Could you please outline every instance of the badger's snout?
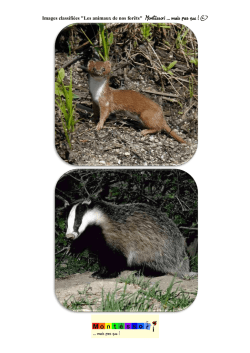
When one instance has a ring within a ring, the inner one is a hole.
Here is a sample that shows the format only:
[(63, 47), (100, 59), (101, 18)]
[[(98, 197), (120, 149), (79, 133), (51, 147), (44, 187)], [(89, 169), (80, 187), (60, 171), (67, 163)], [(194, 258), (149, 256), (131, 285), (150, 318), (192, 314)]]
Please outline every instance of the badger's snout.
[(75, 232), (70, 233), (66, 234), (66, 238), (70, 239), (74, 239), (73, 240), (77, 238), (78, 236), (79, 235)]

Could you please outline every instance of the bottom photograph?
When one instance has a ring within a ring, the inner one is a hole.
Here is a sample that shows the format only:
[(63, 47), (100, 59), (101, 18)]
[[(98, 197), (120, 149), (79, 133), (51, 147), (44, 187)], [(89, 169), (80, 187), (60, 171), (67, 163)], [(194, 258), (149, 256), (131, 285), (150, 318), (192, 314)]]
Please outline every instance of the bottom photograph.
[(56, 185), (55, 194), (55, 294), (62, 307), (77, 312), (172, 312), (184, 310), (194, 302), (198, 289), (198, 190), (194, 179), (185, 171), (173, 169), (118, 169), (114, 170), (96, 169), (74, 169), (61, 176)]

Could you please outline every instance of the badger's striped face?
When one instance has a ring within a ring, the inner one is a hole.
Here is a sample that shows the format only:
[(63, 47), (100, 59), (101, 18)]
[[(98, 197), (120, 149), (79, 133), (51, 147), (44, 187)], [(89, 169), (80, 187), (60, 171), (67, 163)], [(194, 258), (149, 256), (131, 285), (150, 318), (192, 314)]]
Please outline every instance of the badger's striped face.
[(90, 209), (89, 207), (89, 203), (86, 201), (82, 202), (84, 203), (79, 203), (73, 206), (69, 214), (68, 219), (68, 225), (66, 233), (66, 237), (69, 238), (75, 239), (79, 237), (84, 231), (88, 225), (94, 224), (99, 225), (104, 221), (104, 216), (103, 212), (98, 209), (94, 207)]

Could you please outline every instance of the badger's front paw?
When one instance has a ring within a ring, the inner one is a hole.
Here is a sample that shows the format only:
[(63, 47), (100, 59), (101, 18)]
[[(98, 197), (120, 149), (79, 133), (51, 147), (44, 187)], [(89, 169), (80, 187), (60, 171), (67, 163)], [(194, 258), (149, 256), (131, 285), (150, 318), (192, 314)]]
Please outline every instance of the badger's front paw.
[(117, 277), (120, 273), (120, 271), (110, 272), (106, 270), (99, 270), (101, 271), (94, 272), (91, 276), (91, 277), (99, 279), (113, 278)]
[(94, 272), (91, 276), (91, 277), (99, 279), (100, 278), (102, 278), (102, 274), (101, 271), (98, 271)]

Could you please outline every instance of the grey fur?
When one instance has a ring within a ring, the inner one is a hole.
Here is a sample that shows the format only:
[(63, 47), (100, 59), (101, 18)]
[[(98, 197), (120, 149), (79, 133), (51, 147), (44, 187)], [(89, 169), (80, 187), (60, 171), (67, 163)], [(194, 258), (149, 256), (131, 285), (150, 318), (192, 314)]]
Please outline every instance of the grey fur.
[[(102, 201), (98, 202), (91, 202), (89, 205), (81, 203), (77, 206), (76, 210), (77, 216), (83, 218), (87, 211), (92, 210), (100, 211), (103, 216), (99, 224), (104, 242), (101, 244), (99, 235), (90, 229), (86, 236), (92, 238), (92, 250), (100, 244), (100, 246), (97, 252), (101, 259), (101, 266), (107, 267), (96, 274), (97, 277), (116, 276), (121, 271), (119, 259), (123, 257), (128, 267), (144, 268), (145, 267), (164, 274), (168, 273), (180, 277), (184, 277), (189, 275), (189, 260), (186, 251), (186, 246), (184, 238), (174, 222), (156, 208), (145, 204), (133, 204), (117, 205)], [(112, 261), (110, 259), (113, 255), (116, 256), (113, 260), (114, 266), (111, 265)], [(85, 230), (81, 236), (85, 236)], [(105, 257), (105, 251), (107, 251), (107, 257)], [(95, 235), (97, 238), (94, 242)], [(110, 276), (106, 273), (112, 274)]]

